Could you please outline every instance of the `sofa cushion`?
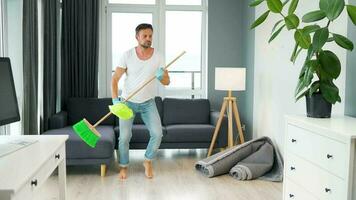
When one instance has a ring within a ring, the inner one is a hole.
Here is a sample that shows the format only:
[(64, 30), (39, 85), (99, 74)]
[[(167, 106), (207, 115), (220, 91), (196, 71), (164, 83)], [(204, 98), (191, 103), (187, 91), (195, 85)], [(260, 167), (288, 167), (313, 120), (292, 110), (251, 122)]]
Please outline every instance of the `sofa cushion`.
[(66, 143), (66, 155), (68, 159), (89, 158), (87, 159), (107, 158), (112, 158), (115, 142), (115, 136), (114, 131), (112, 126), (100, 126), (96, 127), (97, 131), (101, 134), (101, 137), (97, 144), (95, 148), (90, 147), (73, 131), (72, 127), (68, 126), (60, 129), (49, 130), (42, 134), (47, 135), (68, 135), (69, 137)]
[(163, 125), (182, 124), (210, 124), (210, 104), (208, 99), (185, 99), (165, 98), (163, 101)]
[[(108, 105), (112, 105), (112, 101), (111, 98), (100, 98), (102, 99), (94, 98), (70, 98), (67, 103), (68, 123), (68, 125), (72, 125), (78, 122), (84, 118), (85, 118), (93, 125), (102, 117), (106, 115), (109, 111)], [(111, 115), (111, 116), (102, 122), (101, 125), (114, 125), (115, 121), (114, 120), (114, 115)]]
[[(148, 142), (150, 137), (149, 132), (145, 125), (143, 124), (134, 124), (132, 128), (132, 135), (131, 142), (134, 143), (146, 143)], [(114, 129), (116, 135), (116, 139), (118, 139), (120, 134), (119, 126), (116, 126)], [(164, 137), (166, 134), (166, 128), (164, 127), (162, 127), (162, 132)], [(117, 148), (117, 145), (114, 147)]]
[(170, 125), (166, 126), (167, 133), (164, 138), (164, 142), (169, 143), (192, 142), (190, 143), (197, 142), (209, 142), (212, 140), (212, 136), (214, 132), (215, 128), (213, 125), (207, 124), (185, 124), (183, 125)]
[[(155, 102), (162, 122), (163, 112), (163, 105), (162, 98), (158, 96), (156, 97), (155, 98)], [(142, 120), (140, 112), (139, 114), (138, 112), (135, 116), (134, 120), (134, 124), (144, 124), (143, 120)], [(116, 121), (115, 124), (118, 125), (119, 125), (119, 118), (116, 117)]]

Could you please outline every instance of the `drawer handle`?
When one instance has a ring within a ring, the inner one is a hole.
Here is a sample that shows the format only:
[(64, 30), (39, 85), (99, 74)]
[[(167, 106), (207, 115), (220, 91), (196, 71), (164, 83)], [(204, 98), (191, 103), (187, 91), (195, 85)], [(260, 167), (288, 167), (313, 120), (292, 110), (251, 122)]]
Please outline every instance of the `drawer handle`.
[(289, 198), (294, 198), (294, 195), (293, 194), (289, 194)]
[(291, 143), (294, 143), (298, 140), (295, 139), (290, 140), (293, 142)]
[(37, 182), (38, 184), (37, 179), (31, 181), (31, 186), (37, 186)]
[(60, 154), (56, 154), (55, 157), (55, 159), (60, 159)]
[(329, 159), (333, 158), (333, 155), (327, 154), (327, 159)]
[(325, 192), (327, 193), (331, 192), (331, 189), (327, 188), (325, 188)]
[(295, 167), (291, 166), (293, 167), (290, 167), (291, 170), (295, 170)]

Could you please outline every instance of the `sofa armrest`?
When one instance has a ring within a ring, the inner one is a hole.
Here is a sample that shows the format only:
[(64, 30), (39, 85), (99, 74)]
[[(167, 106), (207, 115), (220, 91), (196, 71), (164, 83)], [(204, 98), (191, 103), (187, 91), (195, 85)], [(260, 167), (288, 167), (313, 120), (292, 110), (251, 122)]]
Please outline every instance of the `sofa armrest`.
[[(227, 142), (228, 124), (228, 119), (226, 114), (224, 114), (221, 124), (218, 134), (217, 141), (214, 147), (225, 147), (227, 146)], [(216, 127), (220, 114), (220, 112), (216, 111), (211, 111), (210, 114), (210, 121), (212, 125)]]
[(49, 118), (49, 129), (55, 129), (62, 128), (66, 126), (67, 126), (67, 112), (65, 111), (61, 111), (53, 115)]

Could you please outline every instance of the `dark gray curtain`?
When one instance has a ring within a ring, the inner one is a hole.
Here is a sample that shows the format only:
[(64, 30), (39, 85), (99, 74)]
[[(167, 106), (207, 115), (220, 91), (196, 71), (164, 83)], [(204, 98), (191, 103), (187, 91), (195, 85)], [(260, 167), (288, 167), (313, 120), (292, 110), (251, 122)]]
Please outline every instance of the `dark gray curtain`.
[(38, 41), (37, 8), (37, 0), (24, 0), (23, 3), (23, 66), (24, 88), (23, 94), (24, 96), (24, 107), (23, 116), (24, 134), (38, 134)]
[(98, 91), (98, 39), (99, 0), (63, 0), (62, 9), (62, 42), (61, 71), (62, 107), (64, 106), (68, 98), (73, 97), (97, 97)]
[(43, 69), (43, 119), (41, 127), (42, 128), (41, 132), (48, 130), (48, 120), (50, 116), (56, 113), (56, 101), (57, 79), (57, 51), (58, 47), (57, 42), (57, 27), (58, 25), (57, 18), (59, 14), (58, 9), (58, 0), (43, 0), (43, 32), (44, 36), (43, 51), (44, 52)]

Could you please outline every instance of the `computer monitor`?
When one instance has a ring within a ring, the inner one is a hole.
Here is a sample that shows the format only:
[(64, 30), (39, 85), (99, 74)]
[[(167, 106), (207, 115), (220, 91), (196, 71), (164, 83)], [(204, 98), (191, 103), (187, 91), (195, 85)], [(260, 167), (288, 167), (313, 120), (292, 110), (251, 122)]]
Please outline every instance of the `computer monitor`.
[(0, 57), (0, 126), (3, 125), (18, 121), (20, 120), (18, 105), (15, 88), (12, 72), (10, 60), (9, 58)]

